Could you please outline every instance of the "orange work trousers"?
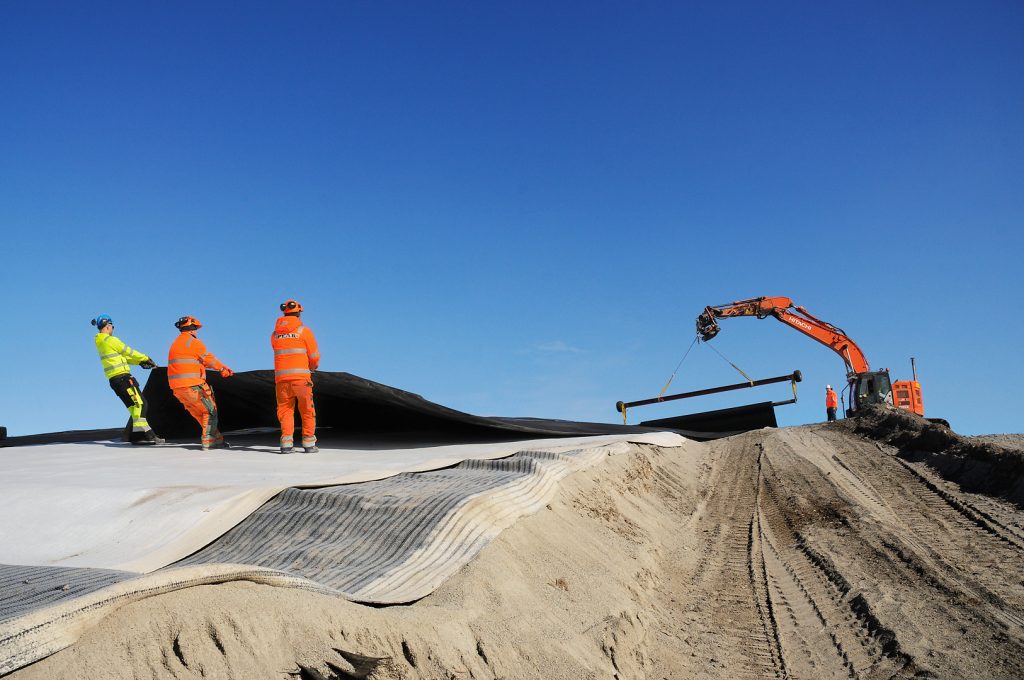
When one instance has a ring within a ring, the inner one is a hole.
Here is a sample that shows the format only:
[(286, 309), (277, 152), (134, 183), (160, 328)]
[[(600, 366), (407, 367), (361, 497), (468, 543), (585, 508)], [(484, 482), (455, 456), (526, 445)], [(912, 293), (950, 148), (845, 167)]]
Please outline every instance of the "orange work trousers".
[(202, 445), (207, 447), (222, 440), (223, 436), (218, 429), (218, 418), (217, 409), (212, 388), (206, 383), (194, 386), (172, 389), (173, 394), (192, 416), (199, 422), (202, 431), (201, 436)]
[(275, 389), (277, 405), (277, 413), (281, 428), (282, 447), (291, 444), (294, 432), (294, 415), (296, 402), (298, 403), (302, 426), (303, 446), (313, 446), (316, 441), (315, 435), (316, 417), (313, 400), (313, 383), (308, 380), (289, 380), (276, 383)]

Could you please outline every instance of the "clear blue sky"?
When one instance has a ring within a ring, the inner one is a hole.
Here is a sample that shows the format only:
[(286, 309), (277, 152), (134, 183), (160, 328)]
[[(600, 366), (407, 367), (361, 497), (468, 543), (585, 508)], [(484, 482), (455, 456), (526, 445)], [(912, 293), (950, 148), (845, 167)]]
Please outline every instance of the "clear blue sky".
[[(121, 425), (126, 413), (102, 376), (87, 320), (103, 311), (115, 317), (118, 336), (164, 363), (178, 315), (198, 315), (208, 347), (236, 371), (271, 367), (268, 337), (281, 299), (299, 298), (321, 343), (324, 370), (352, 372), (475, 414), (617, 421), (613, 402), (655, 396), (691, 342), (695, 317), (705, 305), (761, 295), (785, 295), (847, 330), (877, 366), (907, 378), (916, 355), (929, 415), (946, 417), (963, 433), (1021, 432), (1024, 174), (1024, 5), (1018, 2), (722, 2), (415, 2), (39, 2), (0, 3), (0, 220), (4, 256), (0, 276), (6, 305), (0, 421), (12, 434)], [(783, 425), (823, 419), (823, 384), (844, 381), (840, 358), (772, 319), (727, 321), (714, 345), (755, 378), (804, 370), (800, 404), (779, 409)], [(697, 347), (683, 365), (670, 392), (734, 382), (740, 377), (707, 347)], [(786, 396), (783, 386), (636, 411), (631, 421)]]

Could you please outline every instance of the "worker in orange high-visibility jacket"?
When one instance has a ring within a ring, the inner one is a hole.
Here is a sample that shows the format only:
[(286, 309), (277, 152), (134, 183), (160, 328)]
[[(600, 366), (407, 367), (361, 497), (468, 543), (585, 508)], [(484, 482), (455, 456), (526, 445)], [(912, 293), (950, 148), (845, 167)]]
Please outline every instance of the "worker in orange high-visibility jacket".
[(838, 398), (836, 393), (829, 384), (826, 387), (826, 399), (825, 399), (828, 422), (836, 421), (836, 415), (838, 404)]
[(193, 316), (182, 316), (174, 325), (181, 332), (171, 345), (168, 355), (167, 377), (169, 385), (174, 395), (201, 426), (201, 445), (204, 450), (230, 447), (219, 430), (217, 409), (213, 391), (205, 380), (207, 368), (217, 371), (225, 378), (233, 375), (231, 369), (221, 363), (195, 334), (202, 326), (201, 322)]
[(277, 320), (271, 339), (274, 356), (275, 391), (277, 404), (277, 414), (281, 427), (280, 450), (281, 454), (289, 454), (294, 452), (294, 418), (295, 404), (298, 404), (302, 425), (302, 445), (305, 453), (314, 453), (318, 451), (315, 433), (315, 412), (313, 398), (312, 372), (318, 368), (320, 357), (317, 343), (312, 330), (301, 322), (300, 317), (303, 310), (301, 304), (294, 300), (288, 300), (279, 306), (283, 315)]

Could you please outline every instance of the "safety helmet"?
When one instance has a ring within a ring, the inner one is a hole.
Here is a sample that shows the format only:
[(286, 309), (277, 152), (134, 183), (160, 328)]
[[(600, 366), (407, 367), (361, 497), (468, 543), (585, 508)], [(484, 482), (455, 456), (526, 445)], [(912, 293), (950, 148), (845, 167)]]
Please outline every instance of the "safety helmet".
[(829, 390), (831, 389), (831, 385), (826, 385), (826, 389)]
[(101, 330), (107, 325), (113, 323), (111, 317), (106, 314), (101, 314), (91, 320), (91, 325), (95, 326), (97, 330)]
[(280, 304), (280, 310), (286, 315), (296, 315), (304, 310), (302, 306), (297, 300), (290, 299)]
[(185, 315), (178, 319), (173, 325), (181, 331), (192, 331), (202, 327), (201, 322), (196, 318), (190, 315)]

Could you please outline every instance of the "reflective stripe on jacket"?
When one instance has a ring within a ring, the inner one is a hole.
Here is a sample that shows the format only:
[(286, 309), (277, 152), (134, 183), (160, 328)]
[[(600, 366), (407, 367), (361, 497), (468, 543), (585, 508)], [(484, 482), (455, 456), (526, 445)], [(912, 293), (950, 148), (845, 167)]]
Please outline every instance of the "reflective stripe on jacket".
[(220, 370), (224, 367), (219, 360), (207, 350), (205, 344), (189, 331), (184, 331), (173, 341), (168, 354), (167, 374), (169, 385), (172, 389), (189, 387), (204, 384), (206, 375), (206, 368), (213, 370)]
[(832, 390), (826, 390), (826, 408), (838, 408), (838, 400), (836, 392)]
[(312, 330), (302, 325), (300, 318), (293, 316), (283, 316), (278, 319), (270, 338), (274, 354), (275, 382), (294, 380), (308, 380), (311, 376), (311, 370), (316, 370), (319, 364), (320, 357), (316, 340)]
[(109, 379), (124, 374), (130, 374), (130, 365), (136, 365), (149, 359), (148, 356), (129, 347), (117, 337), (103, 333), (96, 333), (95, 342), (101, 362), (105, 376)]

